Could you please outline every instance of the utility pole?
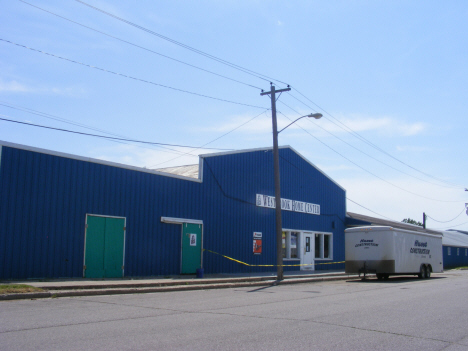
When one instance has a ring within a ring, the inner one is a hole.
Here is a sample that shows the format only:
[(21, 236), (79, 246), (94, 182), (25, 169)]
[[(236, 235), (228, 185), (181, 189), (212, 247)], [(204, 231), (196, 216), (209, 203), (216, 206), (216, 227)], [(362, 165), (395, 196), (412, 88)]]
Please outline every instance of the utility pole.
[(423, 214), (423, 228), (426, 229), (426, 215), (424, 211)]
[(278, 144), (277, 118), (276, 113), (276, 93), (280, 93), (286, 91), (291, 91), (290, 87), (284, 89), (276, 90), (274, 85), (271, 83), (271, 89), (268, 93), (262, 91), (261, 96), (270, 94), (271, 102), (272, 116), (273, 138), (274, 175), (275, 199), (276, 232), (277, 270), (277, 280), (283, 280), (283, 265), (282, 242), (282, 229), (281, 206), (280, 183), (279, 155)]

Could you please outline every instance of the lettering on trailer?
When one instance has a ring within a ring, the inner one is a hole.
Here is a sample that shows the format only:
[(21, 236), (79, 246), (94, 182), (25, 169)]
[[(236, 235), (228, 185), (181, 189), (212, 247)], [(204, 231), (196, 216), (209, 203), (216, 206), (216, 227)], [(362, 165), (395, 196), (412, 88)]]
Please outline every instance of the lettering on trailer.
[(414, 244), (414, 246), (418, 246), (410, 249), (410, 253), (419, 254), (424, 254), (422, 255), (430, 254), (430, 249), (423, 249), (429, 244), (426, 242), (421, 242), (418, 240), (416, 240)]
[[(281, 198), (281, 209), (283, 210), (311, 214), (316, 215), (320, 215), (320, 205), (287, 199)], [(256, 206), (261, 207), (275, 208), (276, 206), (275, 201), (275, 197), (273, 196), (264, 195), (260, 194), (256, 194)]]
[(361, 247), (363, 246), (367, 248), (367, 247), (374, 246), (376, 247), (380, 245), (376, 243), (375, 244), (373, 239), (361, 239), (360, 243), (356, 244), (355, 247)]

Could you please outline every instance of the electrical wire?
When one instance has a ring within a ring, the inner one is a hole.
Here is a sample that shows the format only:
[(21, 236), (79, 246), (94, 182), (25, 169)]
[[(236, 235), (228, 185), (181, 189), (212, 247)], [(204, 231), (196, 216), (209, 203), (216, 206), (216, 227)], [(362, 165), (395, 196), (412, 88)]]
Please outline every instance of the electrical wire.
[(202, 51), (182, 43), (163, 35), (132, 22), (117, 16), (111, 13), (89, 4), (83, 1), (79, 0), (74, 0), (80, 3), (104, 14), (127, 24), (141, 30), (186, 49), (196, 53), (212, 60), (248, 74), (265, 81), (269, 82), (274, 81), (287, 85), (288, 84), (277, 79), (274, 79), (265, 75), (235, 64)]
[[(449, 203), (454, 203), (460, 201), (448, 200), (441, 200), (435, 199), (418, 194), (410, 191), (390, 182), (370, 171), (361, 166), (355, 162), (351, 160), (319, 139), (304, 128), (298, 124), (299, 127), (316, 140), (346, 160), (367, 173), (394, 187), (411, 194), (425, 199), (438, 202)], [(291, 119), (285, 115), (280, 111), (278, 112), (291, 121)]]
[(59, 131), (88, 136), (96, 137), (106, 139), (124, 141), (139, 143), (151, 145), (157, 145), (177, 147), (197, 149), (205, 149), (225, 151), (232, 151), (233, 149), (208, 148), (204, 147), (172, 144), (155, 142), (146, 141), (131, 139), (127, 139), (107, 136), (87, 133), (58, 128), (40, 125), (24, 122), (18, 121), (2, 118), (0, 120), (9, 122), (31, 126), (37, 127)]
[(448, 223), (453, 221), (459, 217), (462, 213), (466, 211), (466, 208), (464, 208), (456, 217), (450, 220), (446, 221), (440, 221), (433, 218), (426, 214), (426, 218), (427, 217), (431, 219), (436, 222), (441, 223)]
[[(91, 5), (79, 0), (75, 0), (78, 2), (102, 13), (156, 36), (197, 53), (245, 72), (249, 72), (258, 78), (268, 80), (259, 76), (267, 77), (270, 80), (277, 81), (286, 84), (286, 83), (266, 76), (262, 74), (255, 72), (221, 59), (189, 46), (150, 30)], [(204, 71), (213, 74), (220, 76), (227, 79), (259, 89), (260, 88), (251, 85), (201, 68), (156, 52), (121, 39), (97, 30), (79, 23), (34, 5), (22, 0), (19, 0), (24, 3), (61, 18), (84, 27), (129, 44), (154, 53), (170, 59)], [(444, 180), (439, 179), (419, 170), (396, 158), (369, 141), (337, 119), (313, 101), (296, 89), (297, 92), (331, 117), (341, 124), (340, 128), (346, 128), (348, 132), (367, 144), (375, 148), (381, 152), (410, 168), (433, 179), (448, 184), (452, 184)], [(420, 180), (426, 181), (422, 179), (411, 175), (382, 162), (363, 152), (363, 153), (377, 161), (386, 165), (391, 168)], [(294, 98), (306, 105), (305, 103), (291, 95)], [(333, 123), (338, 126), (339, 125), (330, 120)], [(458, 188), (460, 186), (454, 186)]]
[[(311, 178), (311, 180), (315, 180), (316, 179), (312, 179), (312, 176), (308, 173), (304, 171), (296, 165), (292, 163), (292, 162), (285, 158), (280, 155), (278, 156), (284, 161), (285, 161), (302, 173)], [(388, 217), (382, 215), (376, 212), (371, 210), (364, 206), (352, 200), (347, 197), (346, 199), (365, 209), (378, 215), (387, 219), (394, 221), (394, 220)], [(338, 215), (334, 214), (333, 215), (340, 217)]]
[[(35, 115), (77, 126), (87, 129), (101, 132), (106, 134), (124, 138), (127, 138), (125, 136), (107, 131), (102, 129), (96, 128), (80, 123), (75, 122), (61, 117), (55, 116), (50, 114), (27, 108), (23, 107), (16, 106), (0, 101), (0, 105), (3, 106), (20, 111), (26, 112)], [(153, 145), (160, 149), (160, 151), (170, 153), (177, 154), (179, 155), (184, 153), (178, 150), (172, 149), (168, 147), (159, 145)], [(155, 150), (154, 148), (142, 145), (135, 145), (135, 146), (146, 149), (151, 150)], [(130, 145), (134, 145), (129, 143), (116, 140), (112, 140), (113, 142), (121, 144)], [(0, 114), (2, 116), (10, 118), (10, 116)], [(196, 157), (198, 156), (192, 155)]]
[[(222, 135), (214, 139), (207, 143), (202, 145), (201, 148), (214, 142), (231, 133), (245, 125), (249, 123), (264, 113), (270, 109), (268, 109), (250, 119), (237, 127)], [(194, 156), (193, 154), (189, 153), (185, 153), (181, 155), (174, 158), (157, 164), (149, 167), (156, 167), (160, 165), (177, 159), (184, 156), (185, 155), (190, 155)], [(192, 150), (195, 151), (197, 150)]]
[(445, 227), (435, 228), (437, 230), (446, 230), (446, 228), (452, 228), (459, 227), (463, 225), (468, 224), (468, 222), (466, 222), (456, 225), (454, 225), (449, 227)]
[(243, 82), (214, 72), (191, 64), (160, 53), (155, 51), (133, 43), (101, 31), (70, 19), (50, 11), (22, 0), (19, 1), (38, 9), (70, 22), (91, 30), (106, 36), (122, 42), (152, 53), (171, 60), (188, 66), (225, 79), (232, 81), (257, 89), (261, 90), (261, 88), (255, 86), (248, 83)]
[(347, 200), (367, 210), (382, 217), (395, 222), (400, 222), (395, 220), (380, 214), (374, 211), (369, 209), (369, 208), (363, 206), (347, 197), (346, 198)]
[[(323, 127), (319, 124), (315, 123), (311, 120), (307, 119), (308, 122), (319, 128), (325, 132), (339, 140), (350, 147), (372, 159), (377, 162), (382, 164), (396, 171), (411, 177), (430, 184), (434, 185), (453, 189), (453, 186), (447, 186), (432, 182), (403, 171), (384, 162), (354, 146)], [(284, 102), (279, 101), (284, 105), (293, 111), (299, 114), (299, 112)]]
[(210, 99), (229, 103), (239, 105), (261, 109), (265, 109), (265, 107), (258, 106), (246, 104), (225, 99), (210, 96), (181, 89), (157, 83), (147, 80), (135, 77), (112, 71), (102, 68), (83, 63), (73, 60), (32, 48), (7, 40), (0, 38), (0, 42), (1, 41), (24, 48), (37, 52), (50, 56), (63, 60), (84, 66), (90, 68), (96, 69), (101, 71), (130, 79), (153, 85), (180, 92)]
[[(439, 182), (444, 183), (454, 188), (465, 188), (461, 186), (436, 177), (424, 172), (405, 162), (400, 160), (359, 134), (335, 117), (330, 113), (307, 97), (296, 88), (295, 87), (295, 91), (305, 98), (330, 117), (336, 121), (336, 122), (329, 119), (329, 121), (352, 135), (361, 141), (389, 157), (411, 169), (417, 172), (435, 180)], [(291, 93), (290, 95), (294, 98), (309, 108), (311, 107), (295, 97)]]

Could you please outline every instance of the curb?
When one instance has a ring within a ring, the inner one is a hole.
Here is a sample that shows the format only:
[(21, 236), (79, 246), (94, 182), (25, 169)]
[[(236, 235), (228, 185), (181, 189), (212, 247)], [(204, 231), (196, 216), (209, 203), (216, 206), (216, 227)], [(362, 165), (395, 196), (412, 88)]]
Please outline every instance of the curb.
[(256, 281), (225, 282), (209, 283), (199, 284), (175, 285), (142, 287), (133, 287), (124, 288), (120, 287), (116, 288), (99, 288), (68, 290), (64, 290), (33, 293), (13, 294), (6, 294), (0, 295), (0, 301), (5, 300), (35, 299), (44, 298), (72, 297), (87, 296), (114, 295), (133, 294), (150, 293), (183, 291), (217, 289), (223, 289), (241, 287), (271, 286), (297, 284), (352, 279), (359, 279), (357, 275), (347, 275), (345, 276), (336, 276), (309, 278), (291, 279), (279, 281), (268, 279), (268, 280), (256, 278)]

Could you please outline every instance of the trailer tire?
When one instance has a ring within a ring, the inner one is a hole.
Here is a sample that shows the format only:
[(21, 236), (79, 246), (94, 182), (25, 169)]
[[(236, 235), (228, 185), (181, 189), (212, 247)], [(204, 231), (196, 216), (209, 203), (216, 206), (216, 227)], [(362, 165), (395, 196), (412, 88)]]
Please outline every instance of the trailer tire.
[(431, 269), (429, 265), (427, 265), (426, 268), (426, 279), (429, 279), (431, 276)]
[(381, 273), (376, 273), (376, 276), (378, 280), (382, 280), (383, 278), (383, 274)]
[(384, 280), (388, 280), (389, 278), (389, 274), (383, 274), (383, 278)]
[(418, 278), (421, 279), (425, 279), (426, 277), (426, 269), (424, 265), (421, 265), (420, 267), (420, 271), (418, 275)]

